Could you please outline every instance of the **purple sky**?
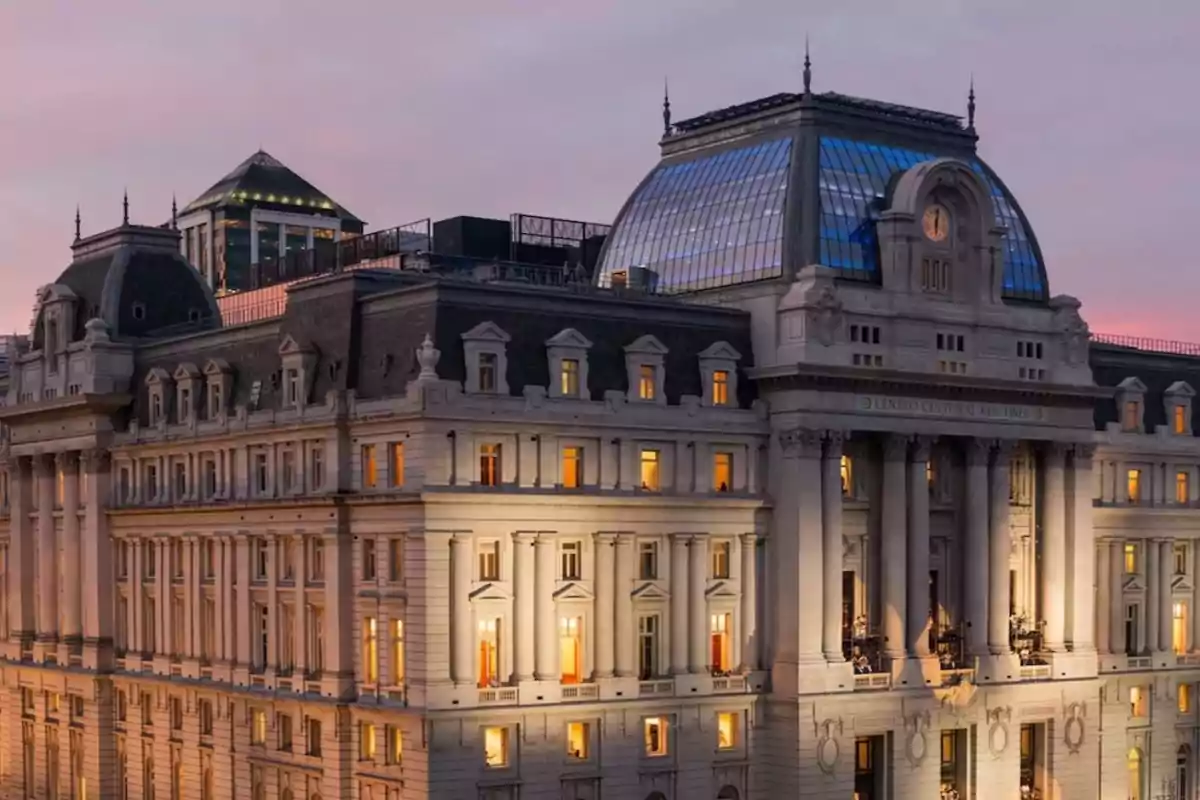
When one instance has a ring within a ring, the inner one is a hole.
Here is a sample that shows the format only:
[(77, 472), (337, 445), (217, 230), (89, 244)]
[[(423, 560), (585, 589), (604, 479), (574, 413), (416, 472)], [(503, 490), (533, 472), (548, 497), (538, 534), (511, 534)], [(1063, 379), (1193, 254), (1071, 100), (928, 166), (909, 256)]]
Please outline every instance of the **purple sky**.
[(372, 1), (214, 0), (191, 4), (153, 0), (108, 0), (102, 3), (12, 0), (0, 6), (0, 328), (26, 330), (35, 287), (53, 280), (68, 262), (76, 202), (87, 235), (119, 223), (121, 192), (128, 185), (133, 221), (156, 224), (168, 219), (172, 192), (187, 203), (261, 145), (376, 228), (456, 214), (503, 215), (516, 211), (609, 222), (638, 180), (656, 163), (662, 81), (669, 74), (676, 119), (779, 91), (798, 91), (805, 34), (812, 42), (815, 87), (962, 114), (969, 75), (976, 74), (980, 151), (1013, 190), (1033, 224), (1047, 261), (1052, 292), (1079, 295), (1093, 330), (1200, 341), (1200, 264), (1192, 238), (1200, 213), (1200, 15), (1187, 0), (1074, 0), (803, 2), (792, 0), (606, 0), (594, 3), (521, 0)]

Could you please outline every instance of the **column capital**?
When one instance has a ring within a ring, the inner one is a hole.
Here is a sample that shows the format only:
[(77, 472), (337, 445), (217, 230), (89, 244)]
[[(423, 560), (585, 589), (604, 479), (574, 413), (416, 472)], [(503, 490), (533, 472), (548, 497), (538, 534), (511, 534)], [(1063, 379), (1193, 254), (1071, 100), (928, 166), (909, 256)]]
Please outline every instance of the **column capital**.
[(1076, 443), (1072, 449), (1074, 459), (1077, 463), (1081, 459), (1090, 462), (1095, 455), (1096, 445), (1092, 443)]
[(80, 455), (79, 451), (61, 451), (54, 454), (55, 468), (62, 471), (66, 474), (72, 474), (78, 471), (79, 463), (79, 459)]
[(593, 535), (597, 544), (606, 545), (612, 545), (616, 543), (619, 537), (618, 533), (610, 532), (598, 532)]
[(36, 477), (41, 478), (53, 477), (54, 473), (54, 458), (52, 454), (44, 453), (38, 453), (31, 456), (32, 464), (32, 469)]
[(632, 535), (619, 533), (613, 533), (614, 545), (618, 548), (631, 548), (634, 543), (634, 538)]
[(513, 541), (520, 544), (531, 544), (537, 540), (538, 536), (537, 532), (527, 531), (519, 531), (512, 533)]
[(1050, 441), (1042, 443), (1041, 449), (1048, 466), (1062, 466), (1065, 461), (1065, 457), (1071, 449), (1071, 445), (1067, 443), (1055, 441)]
[(883, 444), (883, 456), (885, 461), (898, 461), (903, 462), (907, 460), (908, 446), (908, 437), (900, 434), (889, 434), (884, 437)]
[(535, 547), (540, 548), (544, 548), (555, 544), (555, 534), (548, 532), (538, 532), (534, 541)]
[(825, 432), (825, 457), (831, 460), (840, 460), (843, 453), (844, 443), (850, 437), (846, 432), (838, 430), (830, 430)]
[(910, 453), (910, 461), (918, 463), (925, 462), (929, 460), (931, 448), (936, 441), (936, 437), (928, 435), (915, 435), (911, 437), (912, 447)]
[(756, 547), (760, 539), (760, 535), (755, 532), (747, 532), (739, 535), (741, 542), (744, 547)]
[(686, 545), (695, 537), (693, 533), (674, 532), (668, 535), (672, 543)]
[(991, 444), (988, 440), (977, 438), (970, 438), (965, 443), (964, 448), (967, 464), (977, 466), (987, 466), (991, 449)]
[(996, 439), (991, 442), (997, 465), (1005, 465), (1005, 462), (1011, 459), (1018, 447), (1020, 441), (1011, 439)]
[(803, 428), (797, 428), (779, 433), (779, 440), (785, 457), (794, 458), (820, 458), (822, 451), (823, 432), (818, 430)]

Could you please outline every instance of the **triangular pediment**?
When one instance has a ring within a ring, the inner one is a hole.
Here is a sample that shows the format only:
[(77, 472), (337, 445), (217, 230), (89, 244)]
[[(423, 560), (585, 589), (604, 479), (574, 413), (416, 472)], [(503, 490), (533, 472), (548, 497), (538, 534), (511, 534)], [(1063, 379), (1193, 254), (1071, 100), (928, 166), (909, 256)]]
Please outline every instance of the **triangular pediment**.
[(1172, 591), (1177, 592), (1191, 592), (1193, 586), (1192, 582), (1188, 576), (1176, 576), (1172, 582)]
[(170, 374), (164, 369), (155, 367), (149, 370), (144, 381), (147, 386), (153, 386), (162, 385), (170, 382), (171, 378)]
[(1144, 394), (1147, 390), (1146, 386), (1137, 376), (1131, 376), (1126, 378), (1119, 383), (1117, 388), (1124, 392), (1137, 393)]
[(186, 362), (179, 365), (176, 369), (173, 376), (176, 381), (181, 381), (199, 378), (201, 373), (194, 363)]
[(580, 349), (587, 349), (592, 347), (592, 342), (585, 337), (573, 328), (565, 328), (545, 342), (546, 346), (551, 347), (573, 348)]
[(718, 341), (699, 353), (699, 358), (706, 359), (736, 361), (741, 359), (741, 354), (728, 343), (724, 341)]
[(739, 594), (731, 584), (727, 581), (722, 580), (716, 583), (707, 589), (704, 596), (709, 599), (722, 599), (720, 598), (733, 599), (739, 597)]
[(664, 600), (669, 599), (670, 594), (657, 584), (653, 582), (645, 582), (638, 586), (632, 591), (631, 596), (634, 599), (651, 600)]
[(1195, 396), (1195, 390), (1185, 381), (1176, 381), (1169, 386), (1165, 391), (1166, 396), (1181, 397), (1185, 397), (1190, 398)]
[(230, 373), (231, 369), (230, 365), (227, 360), (220, 358), (214, 358), (207, 361), (203, 370), (205, 375), (212, 376)]
[(486, 341), (508, 343), (512, 337), (497, 325), (490, 321), (486, 321), (477, 325), (470, 330), (462, 334), (463, 341)]
[(487, 601), (491, 600), (500, 601), (506, 601), (511, 599), (511, 595), (505, 586), (497, 582), (489, 582), (481, 585), (471, 592), (469, 596), (472, 601)]
[(1122, 588), (1123, 591), (1145, 591), (1145, 587), (1138, 575), (1128, 575), (1125, 579)]
[(568, 581), (554, 592), (553, 597), (557, 600), (585, 600), (589, 601), (593, 599), (594, 595), (587, 587), (576, 581)]
[(626, 353), (635, 354), (665, 355), (670, 351), (655, 336), (648, 334), (640, 337), (625, 347)]
[(307, 348), (303, 348), (293, 336), (289, 334), (284, 336), (278, 349), (278, 355), (283, 356), (304, 353), (308, 352)]

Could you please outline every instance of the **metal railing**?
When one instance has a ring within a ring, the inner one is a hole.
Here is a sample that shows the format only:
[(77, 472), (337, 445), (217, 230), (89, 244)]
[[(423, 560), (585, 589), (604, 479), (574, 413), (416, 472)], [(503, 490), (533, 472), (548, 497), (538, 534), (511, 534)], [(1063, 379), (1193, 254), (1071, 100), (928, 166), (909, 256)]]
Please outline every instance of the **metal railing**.
[(1200, 344), (1167, 339), (1117, 334), (1109, 334), (1092, 332), (1090, 338), (1093, 343), (1144, 351), (1168, 354), (1200, 357)]

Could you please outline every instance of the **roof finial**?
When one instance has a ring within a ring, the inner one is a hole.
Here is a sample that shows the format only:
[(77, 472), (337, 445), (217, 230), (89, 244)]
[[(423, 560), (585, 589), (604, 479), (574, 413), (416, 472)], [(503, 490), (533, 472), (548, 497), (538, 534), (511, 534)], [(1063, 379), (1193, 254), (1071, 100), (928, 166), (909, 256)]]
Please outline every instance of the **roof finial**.
[(178, 218), (177, 200), (175, 195), (173, 193), (172, 202), (172, 213), (171, 224), (172, 230), (178, 230), (177, 218)]
[(123, 225), (129, 225), (129, 205), (128, 192), (126, 188), (123, 198)]
[(811, 69), (811, 63), (808, 37), (806, 34), (805, 45), (805, 54), (803, 76), (803, 87), (805, 96), (811, 95), (811, 80), (812, 76)]
[(664, 136), (670, 135), (672, 129), (671, 118), (671, 109), (669, 97), (669, 88), (668, 79), (664, 78), (663, 118), (664, 130)]
[(968, 130), (974, 130), (975, 124), (975, 111), (976, 109), (973, 72), (970, 81), (970, 85), (968, 101)]
[(75, 218), (75, 236), (74, 241), (78, 243), (81, 239), (81, 218), (80, 207), (77, 203)]

